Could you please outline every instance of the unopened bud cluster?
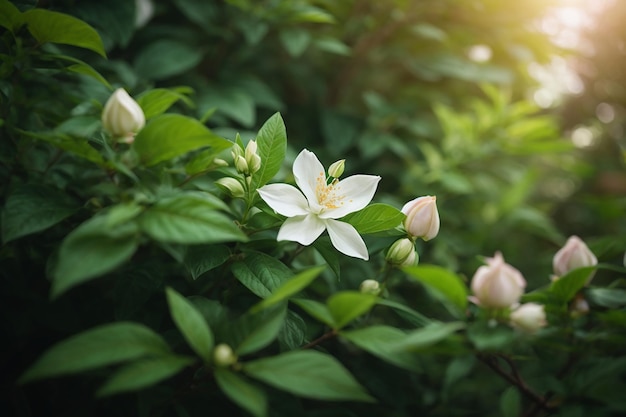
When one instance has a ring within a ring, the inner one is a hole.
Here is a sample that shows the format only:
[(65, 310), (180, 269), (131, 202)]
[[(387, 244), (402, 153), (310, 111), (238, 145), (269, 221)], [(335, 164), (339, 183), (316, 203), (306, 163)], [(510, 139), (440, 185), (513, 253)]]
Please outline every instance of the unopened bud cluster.
[(261, 159), (257, 152), (257, 142), (252, 140), (248, 142), (245, 150), (238, 145), (233, 146), (232, 155), (235, 167), (239, 173), (241, 173), (247, 176), (251, 176), (259, 170), (261, 166)]

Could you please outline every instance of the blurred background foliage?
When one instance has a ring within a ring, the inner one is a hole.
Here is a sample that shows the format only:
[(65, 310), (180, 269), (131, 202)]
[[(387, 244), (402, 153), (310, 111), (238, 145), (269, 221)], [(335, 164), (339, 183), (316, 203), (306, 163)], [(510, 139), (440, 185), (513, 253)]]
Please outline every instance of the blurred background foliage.
[[(73, 15), (93, 25), (103, 38), (107, 59), (85, 50), (58, 45), (44, 45), (47, 52), (63, 52), (89, 63), (114, 87), (124, 87), (135, 97), (154, 87), (178, 88), (177, 112), (202, 118), (213, 131), (233, 141), (237, 132), (251, 139), (263, 121), (279, 110), (287, 126), (291, 161), (302, 147), (314, 151), (326, 166), (337, 159), (347, 159), (346, 174), (365, 173), (383, 176), (376, 200), (399, 206), (419, 195), (436, 195), (442, 223), (440, 236), (420, 249), (421, 261), (442, 265), (470, 277), (484, 257), (500, 249), (508, 262), (522, 271), (531, 289), (547, 284), (552, 256), (570, 234), (581, 235), (602, 262), (622, 264), (626, 242), (626, 175), (624, 169), (626, 108), (625, 69), (626, 61), (625, 2), (606, 1), (596, 10), (580, 12), (595, 21), (572, 28), (556, 8), (568, 2), (537, 0), (510, 3), (497, 0), (171, 0), (142, 1), (114, 0), (24, 0), (12, 2), (23, 11), (36, 6)], [(3, 60), (0, 66), (2, 156), (12, 155), (10, 136), (18, 129), (43, 131), (55, 128), (59, 133), (87, 137), (99, 128), (100, 110), (111, 91), (92, 74), (68, 75), (68, 68), (39, 55), (17, 54), (16, 61)], [(82, 176), (84, 188), (71, 190), (78, 201), (87, 200), (95, 187), (104, 192), (88, 163), (46, 166), (52, 150), (38, 143), (18, 154), (57, 184)], [(49, 325), (58, 317), (71, 318), (73, 311), (83, 311), (95, 324), (108, 316), (84, 299), (71, 298), (71, 304), (54, 305)], [(475, 365), (460, 357), (443, 380), (452, 399), (452, 378), (466, 374)], [(556, 64), (568, 64), (572, 69), (547, 81), (534, 75)], [(3, 199), (7, 191), (14, 164), (4, 159), (1, 169)], [(565, 95), (545, 96), (566, 79), (574, 79)], [(364, 277), (358, 273), (337, 285), (352, 287)], [(2, 55), (10, 56), (7, 30), (3, 32)], [(562, 42), (559, 36), (575, 30), (575, 42)], [(28, 253), (33, 262), (46, 263), (44, 254)], [(10, 334), (21, 333), (18, 317)], [(474, 388), (463, 385), (453, 388), (468, 393)], [(605, 271), (599, 270), (596, 279), (602, 282)], [(96, 299), (97, 287), (87, 290)], [(287, 165), (280, 175), (289, 176)], [(90, 201), (95, 207), (105, 202)]]

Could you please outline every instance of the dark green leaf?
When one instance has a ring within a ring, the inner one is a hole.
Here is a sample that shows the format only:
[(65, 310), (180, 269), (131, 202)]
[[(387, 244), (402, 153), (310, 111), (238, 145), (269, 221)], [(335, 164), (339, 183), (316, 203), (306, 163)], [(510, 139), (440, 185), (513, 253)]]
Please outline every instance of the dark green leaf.
[(384, 204), (377, 203), (372, 204), (357, 212), (345, 216), (342, 220), (351, 224), (361, 234), (368, 234), (380, 232), (395, 228), (400, 225), (406, 216), (399, 210), (391, 206)]
[(261, 298), (268, 298), (276, 289), (293, 276), (293, 272), (281, 262), (275, 258), (261, 253), (251, 253), (246, 255), (245, 260), (232, 264), (232, 272), (239, 281), (252, 292)]
[(75, 212), (79, 207), (76, 201), (60, 190), (42, 185), (20, 185), (8, 196), (2, 214), (2, 241), (6, 243), (17, 238), (44, 230), (58, 223)]
[(154, 80), (158, 80), (168, 78), (180, 74), (193, 68), (201, 61), (203, 56), (202, 49), (179, 41), (168, 39), (162, 39), (154, 42), (142, 48), (135, 58), (134, 65), (136, 71), (141, 77)]
[(193, 279), (196, 279), (206, 272), (211, 270), (225, 263), (230, 258), (231, 254), (229, 248), (223, 245), (195, 245), (187, 248), (185, 253), (183, 262), (190, 273)]
[(514, 340), (514, 332), (510, 327), (503, 325), (491, 326), (487, 321), (480, 321), (471, 324), (467, 330), (467, 335), (469, 339), (479, 351), (495, 351), (502, 350)]
[(251, 185), (252, 189), (256, 189), (264, 185), (273, 178), (275, 174), (279, 171), (285, 157), (287, 141), (286, 130), (282, 117), (279, 113), (276, 113), (265, 122), (259, 131), (256, 138), (258, 149), (257, 151), (261, 159), (261, 167), (253, 176)]
[(214, 243), (221, 242), (244, 241), (248, 239), (235, 224), (233, 220), (216, 210), (217, 204), (209, 195), (193, 192), (187, 192), (164, 199), (149, 207), (138, 219), (140, 229), (154, 239), (163, 242), (187, 244)]
[(237, 320), (229, 324), (228, 328), (229, 332), (237, 334), (239, 340), (234, 344), (235, 352), (239, 355), (243, 355), (255, 352), (270, 344), (277, 336), (283, 325), (286, 313), (286, 306), (276, 306), (276, 308), (266, 310), (256, 313), (248, 313)]
[(43, 378), (76, 373), (146, 356), (160, 356), (169, 354), (169, 348), (163, 339), (150, 329), (140, 324), (128, 322), (118, 322), (97, 327), (71, 337), (56, 344), (46, 351), (20, 378), (19, 382), (23, 383)]
[(308, 286), (325, 268), (325, 266), (320, 266), (311, 268), (299, 273), (294, 277), (285, 282), (273, 291), (271, 295), (263, 300), (252, 308), (252, 311), (259, 311), (269, 307), (287, 299)]
[(0, 0), (0, 26), (5, 28), (12, 32), (13, 32), (17, 29), (23, 24), (23, 20), (21, 12), (12, 4), (7, 0)]
[(291, 301), (297, 305), (301, 308), (307, 313), (321, 322), (324, 323), (330, 327), (335, 327), (334, 319), (326, 305), (317, 301), (313, 300), (305, 299), (292, 299)]
[(279, 389), (307, 398), (336, 401), (347, 400), (369, 402), (375, 401), (359, 384), (349, 372), (333, 357), (316, 351), (306, 350), (304, 351), (291, 351), (277, 356), (261, 359), (244, 364), (244, 371), (251, 376)]
[(340, 329), (358, 317), (366, 313), (376, 304), (378, 297), (372, 294), (366, 294), (355, 291), (344, 291), (333, 294), (327, 301), (328, 308), (334, 320), (335, 325), (334, 329)]
[(199, 311), (195, 307), (191, 302), (171, 288), (167, 288), (166, 293), (171, 317), (189, 345), (199, 356), (207, 362), (211, 361), (214, 342), (211, 330)]
[(102, 385), (97, 392), (97, 396), (103, 397), (124, 392), (139, 390), (153, 385), (161, 381), (174, 375), (195, 361), (191, 358), (169, 355), (152, 358), (144, 358), (125, 366), (113, 374), (113, 376)]
[(463, 312), (467, 304), (467, 287), (460, 277), (442, 267), (431, 265), (422, 265), (402, 268), (404, 272), (443, 296), (459, 309)]
[(281, 31), (279, 35), (282, 43), (289, 55), (293, 57), (297, 57), (301, 55), (306, 49), (310, 43), (311, 39), (311, 36), (309, 32), (303, 29), (297, 28), (299, 29), (285, 29)]
[(429, 318), (414, 310), (401, 303), (396, 302), (392, 300), (385, 299), (379, 298), (377, 300), (377, 304), (386, 306), (391, 308), (399, 312), (401, 317), (408, 321), (416, 326), (424, 326), (432, 322)]
[(175, 88), (171, 89), (159, 88), (149, 90), (141, 94), (137, 98), (137, 102), (143, 110), (146, 119), (150, 119), (163, 113), (169, 109), (172, 105), (178, 101), (182, 101), (190, 107), (193, 107), (193, 102), (184, 94), (188, 94), (192, 92), (192, 90), (188, 88)]
[(306, 334), (307, 325), (301, 316), (290, 310), (287, 310), (287, 314), (282, 327), (278, 335), (278, 340), (281, 345), (287, 348), (282, 350), (293, 350), (299, 348), (304, 343)]
[(222, 148), (232, 145), (229, 141), (214, 134), (205, 126), (197, 120), (178, 114), (163, 114), (152, 119), (137, 135), (134, 142), (134, 148), (137, 152), (143, 164), (150, 166), (185, 154), (190, 151), (208, 146)]
[(340, 259), (341, 257), (339, 253), (334, 247), (328, 236), (320, 236), (312, 245), (320, 254), (323, 257), (327, 264), (335, 274), (338, 280), (340, 277)]
[(521, 409), (521, 399), (519, 391), (517, 387), (508, 387), (503, 393), (500, 398), (500, 409), (502, 417), (516, 417), (520, 415)]
[(433, 322), (422, 328), (408, 334), (404, 339), (399, 341), (394, 347), (394, 349), (401, 350), (416, 350), (430, 346), (443, 340), (457, 331), (465, 327), (465, 323), (461, 322), (455, 322), (445, 323)]
[(574, 298), (575, 295), (588, 283), (595, 271), (596, 267), (583, 267), (571, 271), (565, 275), (555, 280), (550, 287), (550, 293), (558, 300), (562, 302), (567, 302)]
[(261, 390), (247, 381), (239, 375), (225, 368), (217, 368), (214, 373), (218, 385), (224, 394), (242, 408), (246, 410), (256, 417), (265, 417), (267, 414), (267, 399), (265, 393)]
[(71, 45), (88, 49), (106, 57), (102, 41), (96, 30), (83, 21), (72, 16), (66, 14), (38, 8), (24, 12), (22, 16), (30, 32), (39, 43), (47, 43), (47, 42)]
[(340, 335), (361, 348), (385, 361), (405, 369), (413, 371), (421, 371), (422, 369), (417, 356), (411, 353), (397, 351), (394, 346), (406, 338), (406, 333), (399, 329), (393, 327), (380, 325), (346, 332), (341, 332)]
[(107, 165), (101, 154), (97, 150), (91, 146), (85, 138), (76, 138), (59, 132), (49, 133), (45, 133), (22, 131), (20, 132), (30, 137), (50, 143), (58, 148), (71, 153), (105, 168)]
[(617, 309), (626, 306), (626, 290), (622, 289), (610, 288), (594, 288), (587, 291), (587, 295), (589, 296), (589, 300), (595, 304), (604, 307), (612, 309)]

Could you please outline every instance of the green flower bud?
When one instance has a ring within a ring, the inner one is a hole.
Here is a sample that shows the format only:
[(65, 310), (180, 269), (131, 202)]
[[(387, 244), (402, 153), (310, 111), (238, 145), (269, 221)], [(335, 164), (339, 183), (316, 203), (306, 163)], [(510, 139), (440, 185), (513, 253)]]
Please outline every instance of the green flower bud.
[(381, 290), (379, 282), (372, 279), (368, 279), (363, 281), (360, 285), (360, 291), (361, 293), (377, 295), (381, 292)]
[(406, 266), (415, 265), (417, 258), (417, 252), (415, 251), (414, 242), (408, 238), (404, 238), (398, 240), (391, 245), (386, 255), (386, 260), (391, 264), (395, 266)]
[(328, 175), (334, 178), (338, 178), (343, 174), (345, 167), (345, 159), (342, 159), (337, 161), (330, 165), (328, 169)]
[(230, 366), (237, 363), (237, 356), (229, 345), (221, 343), (217, 345), (214, 349), (213, 354), (213, 358), (215, 365), (222, 367)]
[(226, 191), (233, 197), (237, 197), (239, 198), (244, 196), (245, 194), (242, 184), (237, 180), (233, 178), (229, 177), (224, 177), (215, 181), (216, 184)]
[(249, 168), (248, 164), (243, 156), (236, 156), (234, 160), (234, 164), (238, 172), (245, 174), (249, 174)]

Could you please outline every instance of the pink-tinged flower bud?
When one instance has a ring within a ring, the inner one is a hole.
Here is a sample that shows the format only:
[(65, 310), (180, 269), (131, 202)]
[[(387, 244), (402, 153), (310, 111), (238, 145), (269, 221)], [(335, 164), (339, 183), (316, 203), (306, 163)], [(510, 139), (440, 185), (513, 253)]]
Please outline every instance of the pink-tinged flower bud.
[(123, 88), (118, 88), (110, 97), (106, 103), (101, 118), (104, 129), (116, 137), (125, 138), (124, 141), (130, 143), (132, 142), (135, 134), (145, 126), (145, 116), (142, 109), (135, 100), (134, 101)]
[(360, 285), (360, 292), (365, 294), (369, 294), (378, 295), (381, 291), (380, 285), (378, 281), (372, 279), (368, 279), (363, 281)]
[[(596, 257), (582, 240), (576, 236), (571, 236), (563, 247), (557, 252), (553, 258), (553, 266), (554, 272), (558, 277), (562, 276), (575, 269), (583, 267), (595, 266), (598, 262)], [(591, 273), (589, 280), (590, 281), (593, 276)]]
[(546, 315), (544, 306), (536, 303), (527, 303), (521, 305), (510, 314), (510, 321), (512, 326), (529, 333), (533, 333), (547, 325)]
[(486, 260), (487, 264), (478, 268), (472, 279), (471, 287), (474, 294), (473, 301), (483, 307), (490, 308), (505, 308), (510, 307), (518, 303), (526, 285), (526, 281), (518, 270), (505, 262), (501, 253), (497, 252), (494, 257)]
[(412, 236), (421, 238), (427, 241), (437, 236), (440, 226), (440, 221), (436, 203), (436, 196), (423, 196), (415, 199), (405, 204), (401, 210), (406, 216), (404, 223), (405, 228), (408, 234)]
[(582, 316), (589, 313), (590, 307), (588, 303), (584, 297), (582, 293), (579, 293), (570, 304), (570, 315), (574, 318)]
[(410, 238), (404, 238), (398, 240), (391, 245), (386, 255), (386, 260), (391, 264), (397, 266), (408, 266), (415, 265), (417, 258), (417, 254), (414, 243)]
[(230, 346), (226, 344), (222, 343), (217, 345), (214, 349), (213, 353), (213, 357), (214, 363), (218, 366), (229, 366), (235, 364), (237, 361), (237, 357)]
[(345, 169), (345, 159), (342, 159), (337, 161), (330, 165), (328, 169), (328, 174), (330, 177), (337, 178), (341, 177)]

